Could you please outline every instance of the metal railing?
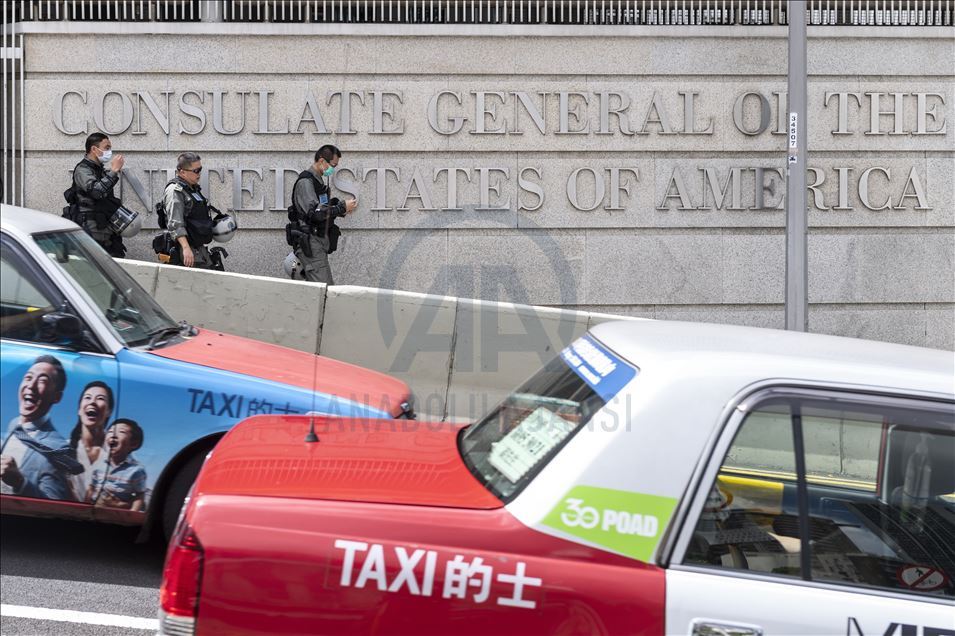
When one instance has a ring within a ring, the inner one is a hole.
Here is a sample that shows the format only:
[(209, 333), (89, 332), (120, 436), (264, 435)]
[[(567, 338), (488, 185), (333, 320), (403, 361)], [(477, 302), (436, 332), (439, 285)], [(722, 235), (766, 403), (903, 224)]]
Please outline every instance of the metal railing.
[(12, 26), (12, 7), (5, 1), (2, 8), (3, 28), (0, 43), (0, 60), (2, 64), (2, 102), (0, 102), (0, 146), (2, 146), (2, 161), (0, 161), (0, 202), (22, 204), (25, 180), (23, 168), (25, 161), (23, 116), (25, 105), (24, 92), (23, 35), (14, 33)]
[[(417, 24), (458, 24), (651, 25), (780, 25), (788, 23), (788, 3), (784, 0), (25, 0), (2, 0), (12, 22), (52, 21), (229, 22)], [(809, 0), (806, 19), (810, 25), (882, 26), (952, 26), (955, 13), (955, 0)]]

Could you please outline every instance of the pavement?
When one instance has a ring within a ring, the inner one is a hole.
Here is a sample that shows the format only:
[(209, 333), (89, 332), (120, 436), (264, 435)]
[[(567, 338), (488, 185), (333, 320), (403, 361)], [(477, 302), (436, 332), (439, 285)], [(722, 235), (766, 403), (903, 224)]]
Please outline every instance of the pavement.
[(139, 529), (86, 522), (19, 517), (4, 515), (0, 517), (0, 632), (3, 636), (62, 635), (95, 635), (100, 636), (153, 634), (157, 631), (158, 591), (161, 581), (165, 545), (155, 540), (145, 544), (134, 543)]

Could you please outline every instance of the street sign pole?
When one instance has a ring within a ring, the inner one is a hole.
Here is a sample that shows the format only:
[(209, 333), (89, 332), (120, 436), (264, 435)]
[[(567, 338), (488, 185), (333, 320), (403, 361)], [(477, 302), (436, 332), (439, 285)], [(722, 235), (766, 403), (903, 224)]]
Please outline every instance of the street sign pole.
[(807, 105), (806, 0), (791, 0), (788, 4), (788, 130), (786, 245), (785, 321), (786, 330), (807, 331), (808, 318), (807, 223), (807, 134), (808, 124), (806, 116)]

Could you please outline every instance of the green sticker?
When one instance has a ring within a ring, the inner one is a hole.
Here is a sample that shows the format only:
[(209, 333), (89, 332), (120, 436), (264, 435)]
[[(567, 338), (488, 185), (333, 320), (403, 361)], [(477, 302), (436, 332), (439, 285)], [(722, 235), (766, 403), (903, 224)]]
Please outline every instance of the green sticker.
[(543, 522), (547, 526), (563, 531), (614, 551), (644, 561), (649, 561), (676, 506), (677, 500), (673, 498), (588, 486), (575, 486), (547, 516)]

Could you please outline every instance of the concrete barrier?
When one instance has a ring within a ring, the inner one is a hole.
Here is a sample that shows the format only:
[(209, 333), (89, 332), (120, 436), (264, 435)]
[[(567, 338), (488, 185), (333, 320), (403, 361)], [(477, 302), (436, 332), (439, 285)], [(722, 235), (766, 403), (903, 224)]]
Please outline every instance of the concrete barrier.
[(458, 421), (472, 419), (485, 412), (575, 338), (600, 321), (626, 319), (618, 316), (352, 286), (334, 286), (249, 275), (199, 270), (120, 259), (122, 266), (175, 318), (203, 327), (312, 352), (386, 373), (407, 382), (416, 395), (419, 414)]
[(115, 259), (134, 280), (147, 292), (151, 295), (155, 297), (156, 286), (159, 270), (159, 264), (145, 263), (141, 261), (122, 259)]
[(454, 319), (457, 302), (455, 298), (350, 286), (331, 286), (327, 295), (320, 351), (323, 355), (387, 373), (406, 381), (415, 392), (418, 412), (441, 417), (445, 412), (454, 335)]
[[(156, 282), (153, 296), (177, 320), (184, 320), (198, 326), (243, 336), (313, 353), (317, 353), (321, 337), (320, 329), (325, 299), (326, 285), (232, 273), (192, 269), (165, 265), (153, 265), (156, 269)], [(142, 264), (137, 264), (138, 278), (145, 279)]]

